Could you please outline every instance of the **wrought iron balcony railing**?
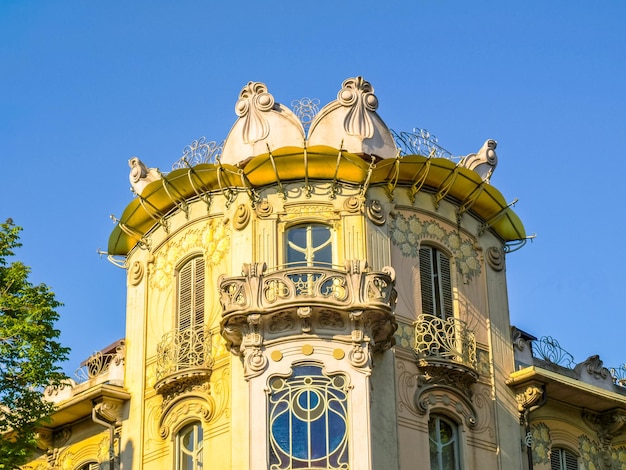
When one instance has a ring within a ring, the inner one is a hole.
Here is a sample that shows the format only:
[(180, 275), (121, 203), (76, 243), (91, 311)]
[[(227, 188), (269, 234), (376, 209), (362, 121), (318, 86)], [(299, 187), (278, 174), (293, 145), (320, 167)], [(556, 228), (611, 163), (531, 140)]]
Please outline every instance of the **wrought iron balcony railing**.
[(437, 361), (462, 365), (472, 370), (476, 370), (477, 363), (476, 354), (476, 342), (474, 333), (470, 330), (465, 322), (457, 318), (451, 317), (444, 320), (436, 316), (421, 313), (415, 323), (415, 342), (414, 349), (420, 361), (427, 363)]
[[(110, 349), (110, 352), (97, 351), (84, 361), (78, 369), (74, 373), (76, 379), (76, 383), (82, 383), (97, 377), (109, 374), (112, 369), (118, 369), (124, 363), (125, 355), (125, 341), (121, 340), (114, 344), (115, 349)], [(119, 374), (123, 379), (123, 370)]]
[(180, 383), (198, 379), (204, 381), (210, 377), (214, 361), (212, 353), (212, 334), (206, 327), (199, 327), (194, 329), (174, 330), (165, 334), (162, 340), (157, 346), (156, 377), (157, 381), (155, 385), (156, 392), (167, 394), (173, 386), (180, 390)]

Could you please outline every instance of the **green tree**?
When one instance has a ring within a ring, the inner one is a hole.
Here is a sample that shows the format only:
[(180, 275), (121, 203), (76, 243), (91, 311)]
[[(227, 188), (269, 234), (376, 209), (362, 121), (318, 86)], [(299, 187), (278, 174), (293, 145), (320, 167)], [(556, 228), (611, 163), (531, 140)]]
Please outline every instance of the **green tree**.
[(24, 463), (36, 448), (35, 437), (38, 427), (45, 423), (55, 406), (41, 398), (45, 387), (59, 385), (67, 378), (59, 366), (60, 362), (66, 360), (69, 349), (61, 346), (57, 340), (60, 332), (53, 326), (59, 316), (55, 309), (61, 305), (47, 286), (43, 284), (36, 286), (30, 283), (28, 279), (30, 268), (19, 261), (8, 262), (14, 255), (14, 250), (20, 247), (19, 236), (21, 229), (10, 219), (0, 225), (0, 469), (13, 469)]

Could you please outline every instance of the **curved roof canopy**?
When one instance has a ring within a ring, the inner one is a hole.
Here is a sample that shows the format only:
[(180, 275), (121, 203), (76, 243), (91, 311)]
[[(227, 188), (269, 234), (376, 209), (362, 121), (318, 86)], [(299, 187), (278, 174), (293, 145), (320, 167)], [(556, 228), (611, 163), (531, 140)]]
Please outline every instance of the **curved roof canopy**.
[[(146, 167), (137, 157), (130, 160), (130, 182), (138, 197), (127, 206), (111, 235), (108, 248), (109, 255), (126, 255), (136, 245), (146, 243), (146, 235), (155, 225), (163, 224), (167, 215), (177, 209), (186, 211), (189, 200), (209, 197), (211, 193), (221, 192), (229, 197), (238, 189), (255, 198), (255, 188), (278, 184), (278, 191), (283, 191), (282, 183), (302, 180), (306, 189), (311, 181), (325, 181), (360, 185), (363, 193), (368, 186), (384, 186), (390, 194), (404, 188), (412, 201), (417, 192), (426, 190), (433, 194), (435, 206), (444, 198), (453, 198), (459, 205), (459, 216), (470, 210), (484, 222), (481, 230), (492, 229), (504, 242), (524, 239), (526, 235), (521, 222), (498, 191), (489, 184), (489, 179), (497, 163), (495, 140), (488, 140), (477, 153), (458, 158), (458, 164), (448, 158), (439, 158), (440, 153), (434, 146), (428, 157), (420, 155), (423, 149), (405, 141), (406, 134), (394, 136), (376, 112), (378, 102), (371, 84), (361, 77), (344, 80), (336, 99), (322, 108), (315, 116), (297, 116), (290, 109), (276, 102), (263, 83), (250, 82), (242, 89), (235, 107), (238, 118), (225, 141), (221, 156), (195, 165), (185, 161), (185, 167), (177, 169), (166, 175)], [(309, 118), (308, 136), (303, 124)]]

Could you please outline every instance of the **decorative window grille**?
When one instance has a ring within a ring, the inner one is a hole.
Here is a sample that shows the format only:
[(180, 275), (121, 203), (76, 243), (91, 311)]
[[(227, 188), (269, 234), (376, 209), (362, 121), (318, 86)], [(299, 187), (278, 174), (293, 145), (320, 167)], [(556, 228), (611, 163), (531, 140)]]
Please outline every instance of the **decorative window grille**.
[(429, 421), (430, 470), (460, 470), (458, 434), (457, 425), (440, 415), (433, 415)]
[(195, 330), (204, 326), (204, 296), (205, 274), (205, 263), (203, 257), (196, 257), (184, 264), (178, 273), (178, 300), (177, 304), (178, 314), (178, 331)]
[(348, 440), (348, 420), (347, 401), (348, 385), (346, 377), (342, 374), (326, 375), (319, 364), (305, 363), (294, 366), (292, 375), (288, 377), (274, 377), (270, 380), (269, 401), (269, 450), (270, 470), (310, 469), (349, 469)]
[(203, 460), (202, 456), (203, 448), (203, 432), (201, 424), (197, 422), (186, 426), (179, 431), (176, 436), (176, 470), (201, 470), (203, 467)]
[(561, 448), (552, 448), (551, 453), (550, 461), (551, 465), (551, 470), (577, 470), (579, 469), (577, 456), (573, 453), (565, 449)]
[(453, 316), (453, 312), (452, 289), (449, 258), (442, 252), (430, 246), (424, 246), (419, 249), (419, 257), (420, 279), (422, 303), (422, 313), (436, 316), (443, 320)]
[(287, 232), (287, 254), (286, 252), (287, 263), (290, 267), (301, 266), (325, 266), (330, 267), (332, 264), (332, 233), (330, 227), (320, 224), (309, 224), (292, 227)]

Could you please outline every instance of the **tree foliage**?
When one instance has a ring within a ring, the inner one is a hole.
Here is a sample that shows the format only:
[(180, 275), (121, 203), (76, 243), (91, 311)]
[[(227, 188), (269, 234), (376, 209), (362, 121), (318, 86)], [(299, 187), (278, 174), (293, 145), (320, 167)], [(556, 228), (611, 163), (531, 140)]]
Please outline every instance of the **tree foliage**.
[(47, 285), (42, 284), (35, 286), (28, 281), (30, 268), (19, 261), (11, 260), (15, 249), (20, 247), (19, 236), (21, 229), (9, 219), (0, 225), (0, 469), (12, 469), (24, 463), (36, 447), (35, 438), (36, 432), (53, 410), (53, 404), (42, 400), (44, 387), (59, 385), (67, 378), (60, 369), (59, 363), (67, 359), (68, 350), (57, 341), (60, 332), (53, 326), (59, 316), (55, 309), (61, 305)]

